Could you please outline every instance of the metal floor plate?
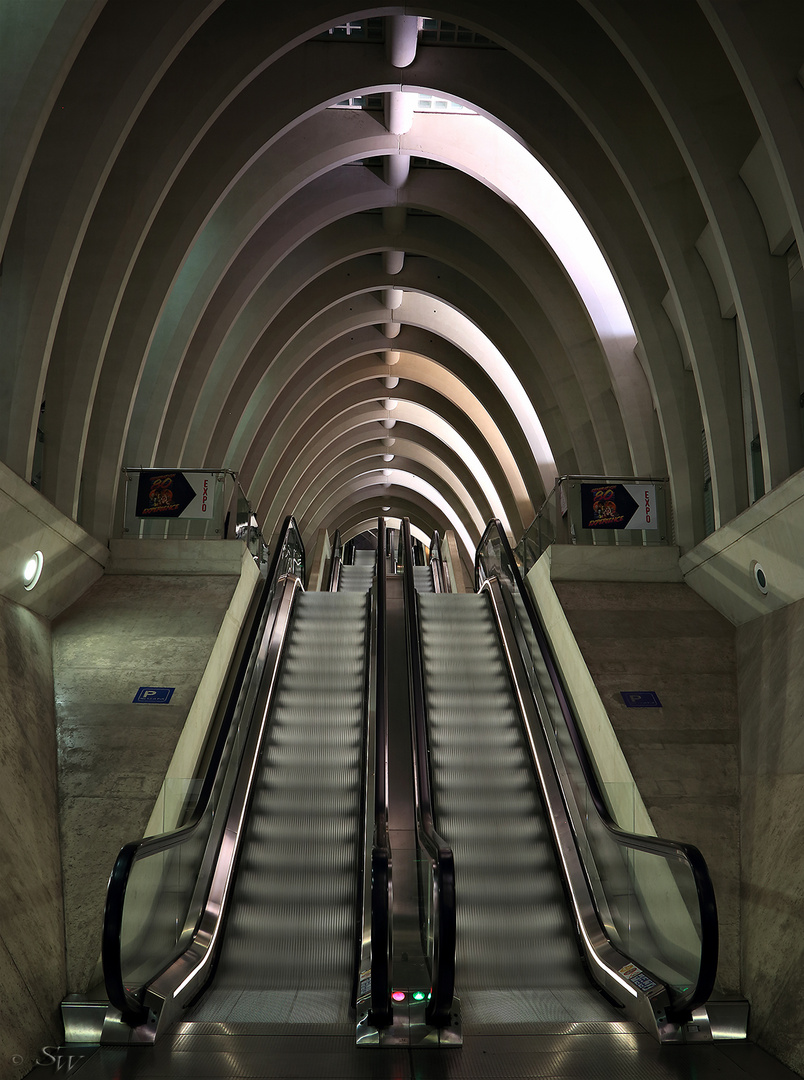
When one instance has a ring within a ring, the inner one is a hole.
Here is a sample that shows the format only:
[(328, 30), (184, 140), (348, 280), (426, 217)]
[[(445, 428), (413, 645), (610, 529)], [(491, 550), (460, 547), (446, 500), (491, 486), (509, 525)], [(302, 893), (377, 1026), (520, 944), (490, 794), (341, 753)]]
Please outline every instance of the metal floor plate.
[[(68, 1048), (74, 1062), (68, 1075), (83, 1080), (286, 1080), (492, 1080), (497, 1077), (512, 1080), (541, 1077), (553, 1080), (796, 1080), (796, 1075), (749, 1042), (686, 1046), (659, 1046), (649, 1035), (633, 1032), (591, 1032), (575, 1030), (571, 1033), (531, 1035), (465, 1035), (463, 1048), (437, 1049), (387, 1049), (355, 1047), (353, 1035), (298, 1034), (291, 1036), (260, 1034), (243, 1035), (210, 1033), (169, 1035), (155, 1047)], [(66, 1056), (59, 1065), (37, 1066), (32, 1073), (39, 1080), (67, 1075)]]

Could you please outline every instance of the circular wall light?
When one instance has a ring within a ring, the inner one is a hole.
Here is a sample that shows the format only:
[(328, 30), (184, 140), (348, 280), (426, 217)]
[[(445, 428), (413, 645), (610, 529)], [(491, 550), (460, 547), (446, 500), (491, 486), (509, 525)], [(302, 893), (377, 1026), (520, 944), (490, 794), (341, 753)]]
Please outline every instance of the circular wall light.
[(382, 509), (383, 512), (389, 512), (391, 508), (390, 506), (383, 506)]
[(759, 591), (764, 595), (768, 595), (768, 586), (767, 577), (763, 568), (759, 562), (755, 560), (751, 562), (751, 573), (755, 584)]
[(32, 590), (40, 579), (43, 567), (43, 555), (41, 551), (37, 549), (26, 563), (23, 569), (23, 583), (26, 591)]

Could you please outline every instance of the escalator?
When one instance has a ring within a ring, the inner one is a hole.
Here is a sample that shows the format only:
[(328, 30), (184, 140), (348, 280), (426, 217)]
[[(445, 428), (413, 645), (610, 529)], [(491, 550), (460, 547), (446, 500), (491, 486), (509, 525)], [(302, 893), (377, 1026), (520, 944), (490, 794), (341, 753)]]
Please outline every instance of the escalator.
[(354, 549), (352, 564), (341, 564), (338, 586), (338, 592), (366, 592), (370, 589), (375, 573), (377, 555), (374, 550)]
[[(433, 592), (415, 593), (409, 539), (401, 576), (393, 578), (394, 617), (387, 620), (385, 562), (381, 557), (372, 594), (307, 595), (300, 591), (304, 552), (289, 521), (210, 761), (211, 766), (196, 807), (177, 831), (126, 845), (112, 875), (104, 936), (104, 962), (111, 1003), (102, 1047), (75, 1055), (87, 1080), (158, 1075), (266, 1078), (368, 1076), (611, 1076), (772, 1075), (757, 1047), (687, 1045), (660, 1057), (656, 1042), (707, 1040), (705, 1008), (716, 959), (716, 924), (703, 861), (686, 846), (626, 833), (611, 820), (543, 634), (498, 525), (483, 538), (475, 566), (480, 595), (443, 594), (436, 567)], [(391, 845), (393, 837), (402, 912), (412, 923), (392, 946)], [(393, 958), (404, 989), (431, 985), (426, 1004), (391, 987)], [(407, 739), (412, 781), (389, 780)], [(406, 809), (411, 844), (394, 802), (406, 792)], [(388, 554), (383, 521), (379, 521), (378, 551)], [(153, 1042), (165, 1035), (153, 1056), (134, 1044)]]
[[(473, 1031), (513, 1024), (539, 1031), (545, 1025), (634, 1021), (660, 1041), (684, 1041), (686, 1025), (697, 1032), (706, 1025), (705, 1005), (713, 987), (717, 958), (717, 923), (713, 891), (703, 859), (692, 846), (626, 832), (615, 822), (607, 806), (548, 645), (499, 523), (493, 522), (478, 549), (475, 595), (416, 593), (408, 525), (404, 522), (412, 697), (422, 715), (414, 723), (419, 767), (429, 786), (431, 826), (454, 859), (454, 948), (429, 949), (434, 984), (452, 985), (461, 1008), (442, 1009), (436, 1022), (449, 1024), (459, 1012)], [(432, 922), (424, 908), (430, 881), (421, 889), (424, 925)]]
[(457, 906), (455, 989), (460, 999), (463, 1023), (612, 1020), (618, 1018), (610, 1004), (592, 991), (583, 969), (551, 837), (490, 604), (485, 594), (418, 595), (435, 817), (438, 827), (451, 844), (455, 857)]
[(185, 1024), (315, 1025), (317, 1030), (354, 1031), (354, 1010), (366, 936), (374, 935), (374, 955), (368, 959), (368, 982), (376, 971), (373, 1005), (381, 1013), (389, 993), (388, 947), (376, 931), (388, 922), (389, 890), (367, 889), (366, 882), (383, 876), (372, 868), (379, 852), (374, 820), (385, 797), (381, 776), (375, 793), (376, 757), (388, 754), (375, 735), (377, 682), (372, 663), (378, 634), (377, 594), (366, 589), (308, 594), (302, 588), (304, 553), (293, 519), (289, 519), (215, 744), (198, 804), (178, 831), (125, 845), (117, 861), (107, 895), (103, 957), (110, 1008), (102, 1042), (152, 1042), (180, 1018)]
[(188, 1015), (187, 1021), (349, 1023), (355, 960), (355, 922), (360, 857), (364, 712), (368, 618), (366, 592), (345, 594), (301, 593), (295, 600), (268, 733), (258, 766), (222, 947), (212, 988)]

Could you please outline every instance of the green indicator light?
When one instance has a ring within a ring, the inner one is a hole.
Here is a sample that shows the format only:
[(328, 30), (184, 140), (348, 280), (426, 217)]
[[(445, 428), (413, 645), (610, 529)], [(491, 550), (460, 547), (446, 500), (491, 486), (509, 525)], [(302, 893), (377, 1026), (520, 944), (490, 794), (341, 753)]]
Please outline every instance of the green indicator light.
[(415, 991), (412, 998), (416, 1001), (420, 1001), (425, 999), (425, 993), (420, 991)]

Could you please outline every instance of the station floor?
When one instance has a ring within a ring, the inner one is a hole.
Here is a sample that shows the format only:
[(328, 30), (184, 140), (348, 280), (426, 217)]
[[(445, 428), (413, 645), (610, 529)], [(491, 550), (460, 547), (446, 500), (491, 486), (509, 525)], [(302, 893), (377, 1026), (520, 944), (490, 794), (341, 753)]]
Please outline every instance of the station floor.
[(542, 1077), (552, 1080), (795, 1080), (796, 1075), (751, 1042), (720, 1042), (711, 1044), (663, 1046), (631, 1024), (570, 1026), (572, 1030), (545, 1031), (539, 1034), (465, 1033), (462, 1047), (357, 1047), (353, 1036), (342, 1034), (228, 1034), (212, 1031), (170, 1034), (153, 1047), (73, 1047), (48, 1051), (50, 1059), (32, 1070), (37, 1080), (68, 1075), (83, 1080), (297, 1080), (495, 1080), (521, 1080)]

